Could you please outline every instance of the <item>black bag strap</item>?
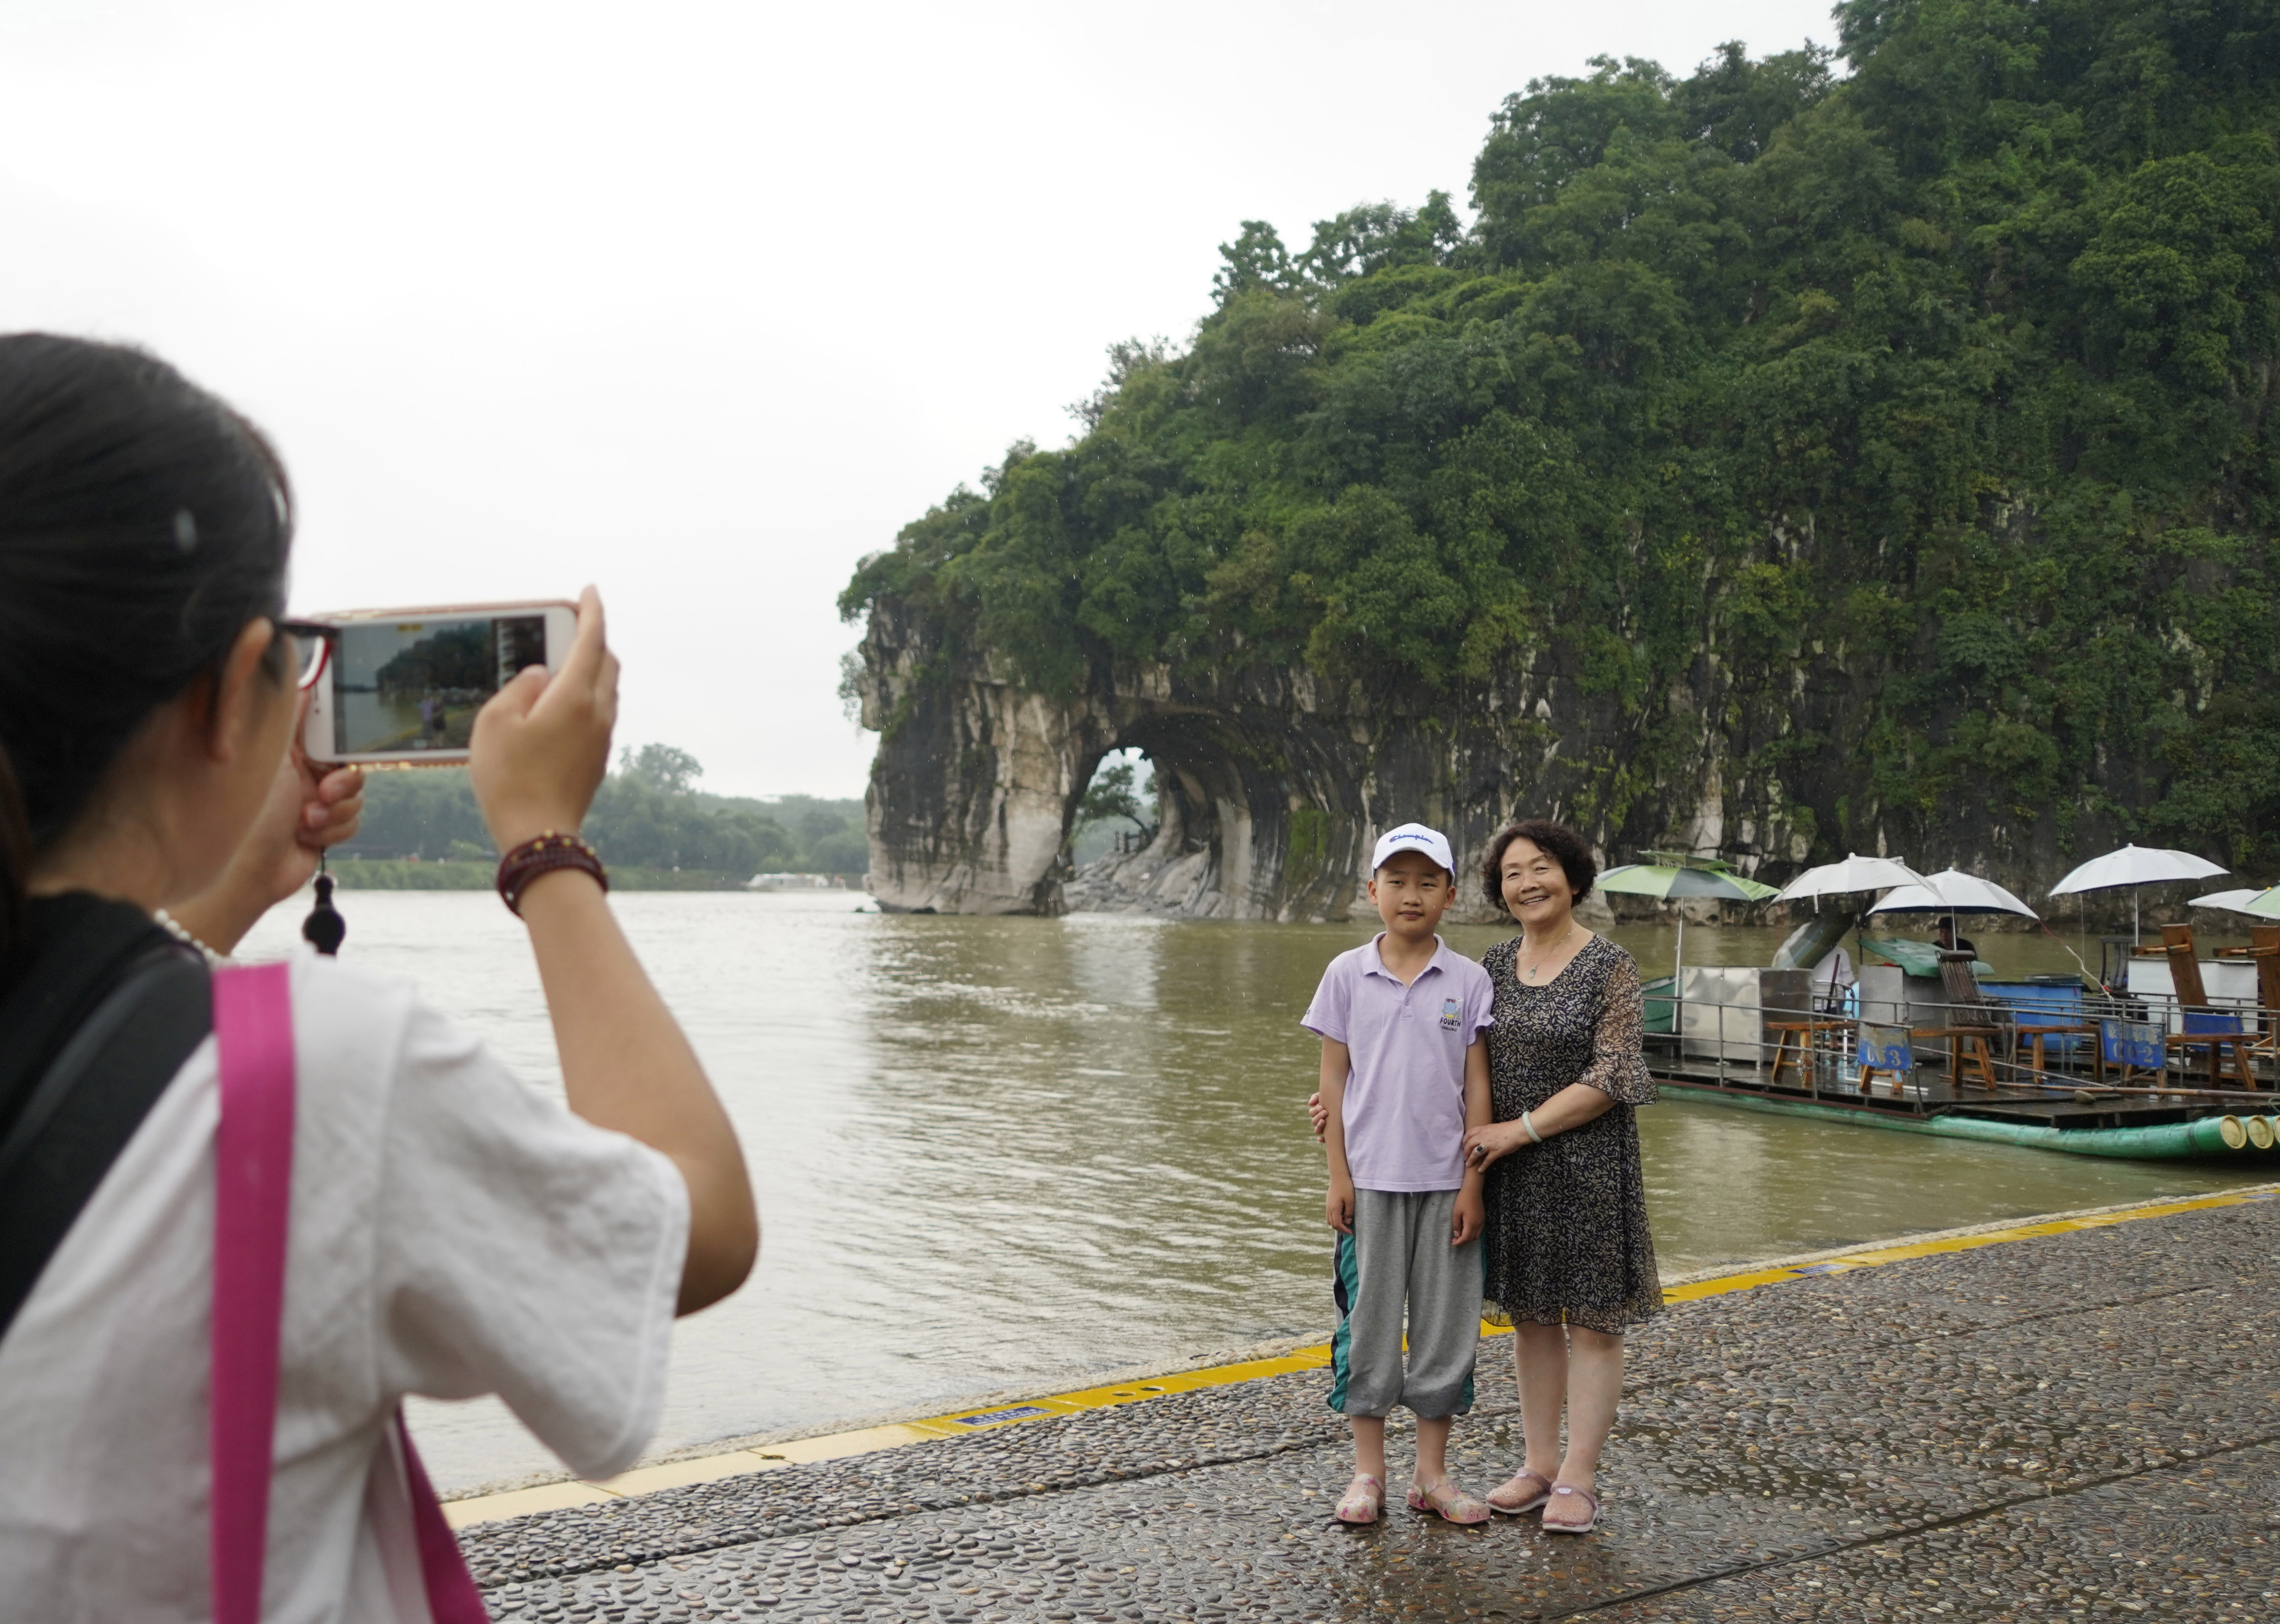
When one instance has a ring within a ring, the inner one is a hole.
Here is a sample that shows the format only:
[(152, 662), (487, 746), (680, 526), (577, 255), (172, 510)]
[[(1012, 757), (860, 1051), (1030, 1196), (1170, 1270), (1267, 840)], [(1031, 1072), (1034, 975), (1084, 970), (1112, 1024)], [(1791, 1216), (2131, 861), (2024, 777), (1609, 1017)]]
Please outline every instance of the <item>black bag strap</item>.
[(35, 901), (30, 912), (31, 963), (0, 1005), (0, 1335), (6, 1330), (58, 1247), (158, 1097), (212, 1028), (211, 982), (205, 966), (130, 904), (76, 895)]

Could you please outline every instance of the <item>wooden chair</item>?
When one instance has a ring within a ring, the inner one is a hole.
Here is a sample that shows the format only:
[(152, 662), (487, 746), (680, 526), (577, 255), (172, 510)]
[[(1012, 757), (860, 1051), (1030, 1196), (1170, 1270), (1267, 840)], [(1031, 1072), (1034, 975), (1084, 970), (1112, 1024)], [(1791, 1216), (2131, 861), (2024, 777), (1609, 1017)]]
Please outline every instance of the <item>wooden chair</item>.
[(2256, 1088), (2249, 1057), (2251, 1040), (2238, 1012), (2216, 1011), (2208, 1004), (2190, 924), (2161, 926), (2164, 948), (2168, 958), (2173, 988), (2179, 1009), (2181, 1030), (2166, 1035), (2165, 1049), (2185, 1051), (2189, 1059), (2191, 1051), (2206, 1048), (2209, 1054), (2208, 1083), (2213, 1089), (2221, 1086), (2222, 1062), (2230, 1055), (2245, 1089)]
[(2280, 1062), (2280, 925), (2260, 925), (2252, 927), (2247, 957), (2255, 964), (2258, 980), (2261, 1034), (2252, 1048)]
[(1992, 1050), (2013, 1028), (2010, 1010), (1988, 999), (1972, 971), (1973, 953), (1963, 950), (1944, 949), (1939, 953), (1941, 977), (1951, 1019), (1946, 1025), (1913, 1029), (1913, 1037), (1946, 1040), (1950, 1045), (1950, 1079), (1960, 1089), (1968, 1072), (1991, 1090), (1998, 1084), (1992, 1064)]

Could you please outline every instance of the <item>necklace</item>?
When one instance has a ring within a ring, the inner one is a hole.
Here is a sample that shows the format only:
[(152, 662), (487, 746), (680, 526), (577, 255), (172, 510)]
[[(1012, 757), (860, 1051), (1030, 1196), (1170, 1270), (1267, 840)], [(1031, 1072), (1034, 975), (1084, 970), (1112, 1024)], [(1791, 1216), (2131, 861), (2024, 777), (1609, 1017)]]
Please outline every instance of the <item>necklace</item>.
[(206, 944), (177, 921), (163, 907), (154, 911), (154, 919), (160, 927), (178, 940), (199, 952), (210, 966), (220, 967), (230, 964), (229, 959)]
[(1575, 925), (1572, 917), (1560, 937), (1552, 943), (1551, 949), (1538, 954), (1535, 966), (1525, 969), (1525, 977), (1531, 983), (1535, 982), (1541, 972), (1545, 959), (1551, 951), (1555, 951), (1574, 934)]

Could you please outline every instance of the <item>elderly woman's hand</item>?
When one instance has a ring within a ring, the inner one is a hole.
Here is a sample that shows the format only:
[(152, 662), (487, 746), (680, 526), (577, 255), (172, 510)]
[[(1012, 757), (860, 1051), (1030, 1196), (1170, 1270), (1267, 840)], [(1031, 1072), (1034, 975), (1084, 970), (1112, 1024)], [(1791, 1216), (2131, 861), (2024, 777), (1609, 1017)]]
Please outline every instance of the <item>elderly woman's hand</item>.
[(1464, 1147), (1464, 1165), (1467, 1172), (1483, 1171), (1505, 1156), (1529, 1143), (1525, 1131), (1517, 1120), (1482, 1125), (1467, 1132)]
[(1328, 1112), (1319, 1090), (1310, 1096), (1306, 1103), (1313, 1135), (1318, 1141), (1326, 1142)]

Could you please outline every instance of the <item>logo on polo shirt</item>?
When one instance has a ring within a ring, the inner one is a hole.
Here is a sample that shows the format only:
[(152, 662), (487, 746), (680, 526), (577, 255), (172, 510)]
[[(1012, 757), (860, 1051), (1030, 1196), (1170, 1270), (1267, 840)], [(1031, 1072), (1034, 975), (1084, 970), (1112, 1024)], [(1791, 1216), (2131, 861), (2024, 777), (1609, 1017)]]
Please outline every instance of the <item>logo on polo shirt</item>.
[(1450, 998), (1444, 1000), (1442, 1009), (1440, 1022), (1441, 1029), (1452, 1031), (1457, 1029), (1460, 1024), (1460, 1006), (1459, 999)]

